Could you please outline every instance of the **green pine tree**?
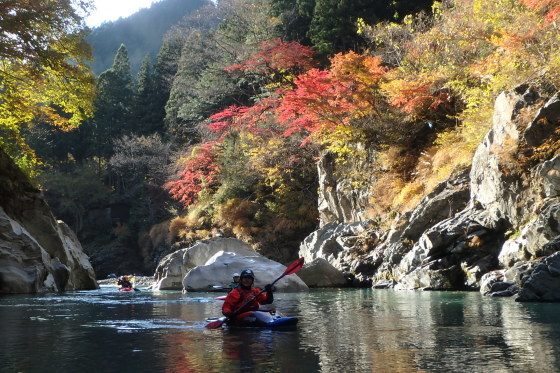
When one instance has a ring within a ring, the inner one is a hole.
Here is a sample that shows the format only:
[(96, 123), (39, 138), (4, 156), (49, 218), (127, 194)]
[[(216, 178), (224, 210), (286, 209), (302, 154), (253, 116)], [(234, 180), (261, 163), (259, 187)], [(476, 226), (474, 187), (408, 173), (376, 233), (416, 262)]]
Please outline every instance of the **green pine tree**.
[(159, 93), (156, 89), (156, 82), (154, 69), (149, 56), (145, 56), (137, 76), (137, 86), (133, 111), (132, 115), (135, 127), (135, 133), (145, 135), (161, 131), (163, 127), (163, 120), (164, 114), (162, 106), (157, 98)]
[(113, 66), (100, 75), (97, 82), (97, 88), (98, 94), (95, 104), (96, 110), (93, 124), (93, 131), (95, 154), (102, 157), (107, 158), (112, 154), (112, 141), (120, 137), (125, 134), (135, 132), (132, 121), (132, 108), (134, 101), (133, 81), (131, 75), (131, 70), (126, 47), (122, 44), (116, 53)]
[(371, 24), (385, 20), (401, 20), (405, 15), (416, 13), (423, 10), (429, 10), (434, 0), (283, 0), (271, 0), (272, 14), (280, 18), (282, 22), (278, 29), (279, 33), (289, 40), (295, 40), (306, 45), (313, 45), (323, 57), (350, 50), (358, 51), (364, 47), (364, 41), (357, 33), (356, 23), (358, 18), (362, 18), (366, 23)]

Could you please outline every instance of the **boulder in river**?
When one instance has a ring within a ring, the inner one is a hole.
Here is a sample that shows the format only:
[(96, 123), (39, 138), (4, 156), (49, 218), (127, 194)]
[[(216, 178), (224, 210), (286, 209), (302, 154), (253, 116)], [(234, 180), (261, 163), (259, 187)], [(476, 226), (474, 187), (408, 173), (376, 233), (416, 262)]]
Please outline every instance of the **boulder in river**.
[[(262, 288), (267, 284), (271, 283), (283, 274), (286, 270), (286, 266), (262, 256), (257, 256), (247, 257), (233, 253), (218, 253), (205, 265), (199, 266), (189, 271), (183, 280), (183, 286), (186, 291), (211, 291), (215, 285), (225, 285), (230, 282), (232, 273), (239, 273), (245, 269), (251, 269), (255, 275), (255, 279), (254, 286)], [(308, 290), (308, 286), (295, 274), (291, 274), (284, 277), (275, 284), (275, 290), (285, 292), (304, 291)]]
[[(217, 254), (227, 252), (249, 257), (261, 256), (246, 243), (240, 240), (233, 238), (214, 238), (206, 240), (200, 241), (188, 248), (179, 250), (172, 253), (163, 258), (156, 268), (154, 289), (157, 290), (183, 290), (182, 282), (187, 273), (198, 266), (204, 265)], [(222, 281), (225, 285), (232, 281), (231, 275), (236, 271), (232, 271), (228, 276), (227, 281)], [(219, 281), (214, 281), (216, 286), (220, 285)]]

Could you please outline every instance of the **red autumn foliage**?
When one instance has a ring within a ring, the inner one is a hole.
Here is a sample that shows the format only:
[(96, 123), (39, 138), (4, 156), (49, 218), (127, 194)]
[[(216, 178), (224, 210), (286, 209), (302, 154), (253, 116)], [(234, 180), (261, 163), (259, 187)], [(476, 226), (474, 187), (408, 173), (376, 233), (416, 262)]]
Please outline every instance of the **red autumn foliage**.
[(232, 65), (226, 68), (226, 71), (233, 71), (237, 70), (268, 74), (278, 72), (296, 74), (306, 71), (313, 67), (313, 50), (296, 42), (283, 42), (280, 38), (275, 39), (262, 42), (259, 51), (255, 53), (247, 60), (242, 63)]
[(286, 137), (295, 132), (305, 131), (311, 134), (322, 129), (331, 129), (340, 125), (349, 125), (352, 118), (361, 116), (376, 112), (379, 98), (379, 83), (386, 71), (378, 58), (356, 54), (352, 52), (344, 54), (337, 54), (331, 61), (332, 65), (330, 70), (311, 69), (294, 80), (296, 88), (286, 93), (277, 111), (279, 122), (290, 127), (285, 133)]
[[(279, 105), (278, 99), (275, 95), (261, 100), (254, 105), (250, 107), (231, 106), (216, 114), (209, 118), (214, 121), (207, 126), (210, 130), (224, 135), (231, 131), (240, 130), (244, 130), (256, 135), (271, 135), (278, 132), (274, 115), (274, 111)], [(269, 125), (272, 121), (275, 125)]]
[(222, 111), (217, 113), (213, 115), (209, 118), (212, 122), (208, 126), (209, 129), (215, 132), (219, 133), (223, 133), (228, 131), (232, 125), (233, 119), (247, 110), (247, 107), (242, 107), (235, 105), (233, 105), (228, 107)]
[(184, 169), (179, 174), (177, 180), (168, 182), (164, 186), (168, 191), (172, 197), (183, 204), (183, 206), (187, 207), (196, 201), (201, 190), (217, 186), (217, 175), (219, 171), (219, 167), (216, 162), (215, 142), (207, 142), (194, 149), (190, 157), (186, 160)]
[(547, 23), (553, 22), (560, 17), (560, 0), (520, 0), (523, 4), (532, 9), (545, 15), (545, 19)]
[(347, 112), (346, 102), (340, 97), (342, 87), (337, 80), (333, 78), (331, 72), (326, 70), (311, 69), (311, 70), (295, 79), (296, 88), (286, 93), (278, 110), (278, 120), (289, 127), (285, 134), (287, 136), (295, 132), (302, 131), (313, 133), (323, 127), (333, 126), (342, 122), (344, 117)]

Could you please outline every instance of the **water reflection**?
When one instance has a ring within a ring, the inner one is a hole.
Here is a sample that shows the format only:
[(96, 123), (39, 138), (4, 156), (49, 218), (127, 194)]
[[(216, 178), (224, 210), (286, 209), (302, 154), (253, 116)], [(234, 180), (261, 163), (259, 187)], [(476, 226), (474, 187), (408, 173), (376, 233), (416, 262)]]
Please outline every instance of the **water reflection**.
[(237, 329), (223, 330), (222, 347), (222, 355), (225, 364), (230, 372), (243, 371), (291, 372), (296, 372), (301, 365), (301, 360), (305, 361), (305, 366), (308, 371), (319, 371), (318, 360), (315, 355), (301, 349), (298, 342), (299, 338), (296, 330), (292, 331), (263, 330), (253, 329)]
[[(558, 354), (560, 350), (559, 320), (546, 315), (560, 311), (560, 305), (524, 305), (508, 299), (483, 298), (477, 293), (414, 292), (377, 290), (372, 291), (357, 290), (344, 292), (334, 292), (328, 302), (323, 301), (323, 294), (312, 294), (302, 299), (299, 311), (303, 319), (304, 342), (316, 351), (324, 371), (347, 371), (347, 362), (352, 361), (354, 368), (350, 371), (379, 371), (402, 372), (425, 371), (511, 371), (553, 371), (558, 365)], [(321, 339), (313, 338), (314, 335), (322, 335)], [(543, 317), (549, 325), (542, 325)]]
[(294, 294), (278, 293), (275, 297), (275, 306), (287, 315), (300, 317), (297, 329), (285, 331), (254, 329), (230, 329), (208, 330), (204, 328), (204, 319), (209, 316), (219, 316), (222, 303), (213, 299), (213, 294), (171, 292), (124, 294), (104, 289), (97, 291), (45, 295), (0, 297), (0, 359), (2, 372), (159, 372), (414, 372), (422, 371), (515, 372), (555, 371), (560, 364), (560, 335), (559, 304), (519, 304), (510, 299), (485, 298), (476, 293), (446, 292), (417, 292), (355, 289), (318, 291)]

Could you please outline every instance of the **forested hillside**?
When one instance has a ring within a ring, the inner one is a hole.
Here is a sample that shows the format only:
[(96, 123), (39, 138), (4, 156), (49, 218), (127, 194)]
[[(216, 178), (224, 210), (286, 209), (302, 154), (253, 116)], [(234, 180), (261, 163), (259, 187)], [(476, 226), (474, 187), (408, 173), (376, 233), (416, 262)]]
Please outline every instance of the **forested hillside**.
[(155, 3), (151, 7), (143, 9), (127, 17), (111, 22), (107, 22), (93, 29), (86, 39), (92, 48), (94, 58), (91, 64), (93, 72), (97, 75), (111, 67), (115, 53), (121, 44), (126, 44), (129, 54), (132, 73), (137, 73), (145, 56), (155, 58), (162, 44), (162, 40), (166, 32), (186, 15), (199, 8), (210, 3), (210, 0), (162, 0)]
[[(217, 234), (239, 237), (273, 259), (285, 262), (292, 260), (302, 239), (319, 225), (317, 160), (328, 153), (351, 188), (368, 190), (371, 196), (367, 216), (375, 225), (387, 226), (394, 216), (409, 211), (440, 182), (469, 167), (475, 147), (490, 127), (493, 103), (499, 92), (530, 81), (553, 91), (560, 87), (560, 54), (557, 19), (560, 15), (559, 0), (371, 1), (343, 2), (331, 0), (223, 0), (192, 12), (167, 34), (154, 62), (145, 59), (137, 75), (133, 75), (128, 44), (120, 46), (111, 67), (97, 76), (93, 116), (71, 132), (52, 128), (42, 121), (24, 131), (26, 142), (44, 164), (39, 180), (54, 211), (77, 231), (93, 259), (98, 274), (103, 274), (112, 258), (137, 258), (130, 265), (150, 271), (159, 258), (178, 247)], [(557, 149), (553, 143), (529, 156), (537, 158)], [(352, 165), (368, 163), (367, 175)], [(368, 164), (372, 152), (376, 161)]]

